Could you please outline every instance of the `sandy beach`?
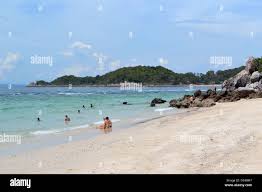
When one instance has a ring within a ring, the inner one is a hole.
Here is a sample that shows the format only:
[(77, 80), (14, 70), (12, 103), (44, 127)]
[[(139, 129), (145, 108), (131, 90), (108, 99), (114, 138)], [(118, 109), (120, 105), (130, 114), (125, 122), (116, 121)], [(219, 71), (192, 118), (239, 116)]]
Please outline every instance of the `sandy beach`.
[(241, 100), (237, 102), (229, 103), (219, 103), (215, 106), (210, 108), (194, 108), (192, 111), (181, 114), (169, 116), (165, 116), (149, 121), (138, 124), (128, 129), (101, 135), (90, 140), (74, 141), (65, 144), (24, 153), (0, 158), (0, 173), (79, 173), (83, 174), (90, 173), (181, 173), (189, 174), (216, 173), (262, 173), (262, 167), (262, 99), (254, 99), (252, 100)]

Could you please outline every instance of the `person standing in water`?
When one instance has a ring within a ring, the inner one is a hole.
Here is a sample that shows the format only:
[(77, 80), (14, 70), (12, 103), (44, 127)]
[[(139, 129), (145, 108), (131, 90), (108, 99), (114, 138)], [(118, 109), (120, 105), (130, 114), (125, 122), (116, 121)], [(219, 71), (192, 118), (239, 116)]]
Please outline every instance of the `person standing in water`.
[(85, 108), (85, 105), (83, 105), (82, 108)]
[(37, 120), (39, 123), (41, 121), (39, 117), (38, 116)]
[(91, 104), (90, 107), (93, 108), (93, 104)]

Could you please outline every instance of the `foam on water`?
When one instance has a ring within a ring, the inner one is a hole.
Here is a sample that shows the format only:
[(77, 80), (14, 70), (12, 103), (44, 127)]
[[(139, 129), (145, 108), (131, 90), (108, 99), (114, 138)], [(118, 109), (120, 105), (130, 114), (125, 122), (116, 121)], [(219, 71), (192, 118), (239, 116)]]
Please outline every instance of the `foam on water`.
[(71, 127), (66, 128), (62, 129), (58, 129), (46, 130), (42, 130), (31, 132), (32, 135), (40, 135), (53, 134), (62, 132), (70, 130), (74, 130), (79, 129), (88, 128), (89, 126), (90, 125), (86, 124), (84, 125), (83, 125)]
[(91, 95), (95, 93), (87, 93), (73, 92), (69, 92), (71, 93), (65, 92), (59, 92), (58, 95)]
[(153, 111), (157, 112), (160, 112), (173, 110), (173, 108), (169, 107), (167, 108), (162, 108), (156, 109)]

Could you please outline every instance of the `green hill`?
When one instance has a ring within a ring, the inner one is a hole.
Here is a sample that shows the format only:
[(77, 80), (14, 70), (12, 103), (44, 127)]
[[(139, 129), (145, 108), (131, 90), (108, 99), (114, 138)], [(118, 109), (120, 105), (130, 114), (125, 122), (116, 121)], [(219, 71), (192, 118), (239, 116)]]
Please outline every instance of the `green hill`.
[(206, 74), (182, 73), (176, 73), (168, 69), (161, 66), (154, 67), (146, 66), (138, 66), (134, 67), (126, 67), (118, 69), (100, 76), (92, 77), (89, 76), (85, 77), (77, 77), (72, 75), (68, 76), (63, 76), (56, 79), (50, 82), (46, 82), (42, 80), (38, 81), (34, 84), (30, 84), (30, 86), (67, 86), (68, 84), (79, 85), (103, 85), (118, 84), (125, 81), (130, 82), (141, 82), (145, 85), (168, 85), (191, 84), (217, 84), (221, 83), (225, 80), (233, 76), (239, 72), (244, 69), (244, 66), (232, 69), (222, 71), (220, 70), (216, 72), (212, 71), (208, 71)]

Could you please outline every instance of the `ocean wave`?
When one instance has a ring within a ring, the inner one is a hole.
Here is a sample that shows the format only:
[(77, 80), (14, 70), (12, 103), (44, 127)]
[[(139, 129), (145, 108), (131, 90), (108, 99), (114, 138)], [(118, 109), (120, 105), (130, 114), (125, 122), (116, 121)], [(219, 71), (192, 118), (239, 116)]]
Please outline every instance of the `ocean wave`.
[(196, 90), (194, 89), (185, 89), (184, 91), (188, 92), (192, 92)]
[(41, 135), (52, 134), (61, 132), (64, 130), (46, 130), (44, 131), (38, 131), (30, 132), (30, 134), (35, 135)]
[(30, 134), (35, 135), (44, 135), (51, 134), (60, 133), (66, 131), (74, 130), (77, 129), (81, 129), (89, 127), (89, 125), (88, 124), (77, 126), (65, 128), (64, 129), (60, 129), (44, 130), (40, 130), (32, 132), (30, 132)]
[(161, 108), (153, 110), (156, 112), (160, 112), (172, 110), (174, 109), (170, 107), (168, 108)]
[(21, 95), (23, 93), (18, 92), (16, 93), (11, 94), (14, 96), (17, 95)]
[(95, 93), (84, 93), (76, 92), (72, 93), (64, 92), (60, 92), (57, 94), (62, 95), (90, 95)]

